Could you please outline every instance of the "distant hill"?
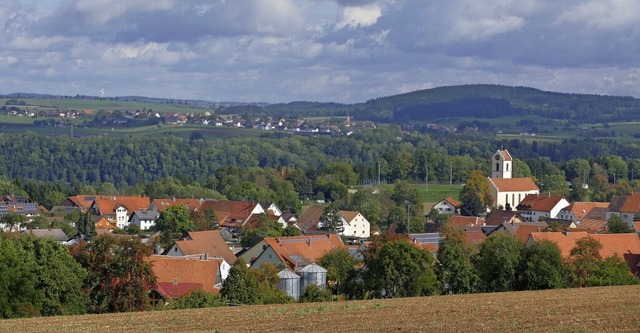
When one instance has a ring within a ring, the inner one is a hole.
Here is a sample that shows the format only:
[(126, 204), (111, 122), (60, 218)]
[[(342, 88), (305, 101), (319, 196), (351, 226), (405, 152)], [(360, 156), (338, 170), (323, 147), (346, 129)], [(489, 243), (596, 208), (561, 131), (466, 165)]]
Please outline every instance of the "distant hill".
[(497, 85), (478, 84), (442, 87), (418, 91), (370, 100), (358, 106), (357, 118), (400, 122), (413, 121), (430, 121), (441, 118), (460, 117), (489, 118), (518, 115), (533, 115), (550, 118), (571, 120), (578, 118), (590, 123), (640, 120), (640, 99), (628, 97), (559, 93), (524, 87), (513, 87)]
[[(218, 113), (228, 114), (233, 113), (248, 115), (267, 115), (277, 117), (326, 117), (351, 115), (354, 119), (399, 123), (430, 122), (454, 118), (468, 118), (483, 119), (513, 116), (535, 116), (559, 120), (577, 121), (583, 123), (599, 123), (629, 121), (640, 121), (640, 99), (628, 97), (549, 92), (533, 88), (483, 84), (465, 85), (440, 87), (373, 99), (362, 103), (352, 104), (344, 104), (329, 102), (313, 102), (301, 101), (272, 104), (263, 103), (213, 102), (198, 100), (182, 100), (134, 96), (112, 97), (106, 98), (111, 101), (149, 103), (201, 108), (206, 107), (218, 108)], [(15, 93), (1, 96), (0, 98), (45, 99), (66, 99), (96, 101), (98, 96), (60, 96), (44, 94)]]

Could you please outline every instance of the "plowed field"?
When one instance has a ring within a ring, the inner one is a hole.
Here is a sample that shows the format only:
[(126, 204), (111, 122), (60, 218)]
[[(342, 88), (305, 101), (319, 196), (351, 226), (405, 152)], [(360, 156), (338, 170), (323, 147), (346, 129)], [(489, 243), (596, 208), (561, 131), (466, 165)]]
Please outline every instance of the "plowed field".
[(171, 311), (156, 311), (132, 313), (41, 318), (0, 321), (0, 332), (127, 332), (131, 333), (144, 332), (339, 332), (583, 332), (640, 332), (640, 286), (594, 288), (484, 294), (343, 302), (236, 307)]

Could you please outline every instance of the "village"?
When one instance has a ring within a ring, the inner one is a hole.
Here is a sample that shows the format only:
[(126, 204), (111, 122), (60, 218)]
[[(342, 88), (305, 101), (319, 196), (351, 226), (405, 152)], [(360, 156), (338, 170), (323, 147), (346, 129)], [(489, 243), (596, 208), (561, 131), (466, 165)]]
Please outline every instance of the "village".
[[(530, 178), (512, 178), (513, 158), (507, 150), (499, 149), (492, 157), (492, 175), (487, 178), (495, 204), (486, 216), (460, 216), (461, 203), (450, 197), (444, 198), (438, 203), (424, 203), (424, 216), (431, 216), (436, 212), (445, 222), (426, 221), (423, 233), (405, 233), (398, 230), (398, 222), (385, 231), (372, 229), (367, 217), (356, 211), (339, 211), (339, 228), (329, 229), (323, 227), (323, 222), (327, 217), (327, 205), (311, 204), (298, 216), (284, 213), (272, 202), (170, 198), (153, 198), (138, 196), (75, 195), (67, 198), (49, 210), (29, 201), (24, 197), (5, 195), (0, 206), (0, 215), (14, 214), (22, 215), (23, 225), (3, 223), (0, 227), (6, 232), (16, 231), (41, 237), (51, 237), (68, 246), (82, 242), (91, 242), (91, 235), (79, 233), (70, 238), (60, 229), (27, 229), (28, 222), (38, 216), (56, 219), (55, 212), (71, 212), (76, 210), (91, 217), (96, 236), (108, 234), (118, 237), (139, 237), (143, 243), (154, 246), (150, 259), (158, 286), (149, 291), (153, 304), (166, 304), (195, 290), (218, 293), (237, 259), (241, 257), (250, 269), (258, 269), (265, 262), (281, 268), (279, 289), (297, 301), (305, 287), (311, 284), (323, 287), (334, 282), (327, 280), (327, 270), (316, 263), (320, 257), (335, 249), (346, 249), (356, 260), (361, 261), (364, 252), (376, 238), (407, 239), (416, 247), (430, 251), (436, 257), (444, 238), (443, 229), (447, 228), (461, 231), (468, 246), (479, 246), (490, 236), (502, 233), (515, 237), (524, 245), (537, 241), (548, 240), (556, 244), (564, 258), (568, 257), (579, 239), (589, 238), (597, 240), (601, 245), (599, 252), (602, 258), (617, 257), (627, 264), (632, 274), (636, 276), (640, 270), (640, 220), (640, 193), (631, 193), (625, 196), (616, 196), (609, 202), (570, 202), (562, 196), (542, 193)], [(155, 230), (156, 222), (167, 209), (180, 206), (191, 212), (215, 211), (215, 230), (190, 231), (186, 237), (174, 241), (165, 249), (152, 241), (159, 234)], [(242, 230), (256, 229), (265, 219), (286, 228), (296, 228), (298, 236), (265, 237), (251, 247), (242, 247), (241, 242)], [(613, 218), (619, 218), (631, 233), (612, 233), (609, 223)], [(140, 234), (132, 236), (125, 231), (138, 229)]]

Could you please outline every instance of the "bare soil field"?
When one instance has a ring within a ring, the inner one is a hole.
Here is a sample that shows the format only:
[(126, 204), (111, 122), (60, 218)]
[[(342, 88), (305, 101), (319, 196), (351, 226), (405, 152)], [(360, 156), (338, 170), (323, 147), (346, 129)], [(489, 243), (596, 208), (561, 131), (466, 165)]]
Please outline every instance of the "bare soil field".
[(113, 314), (39, 318), (0, 321), (0, 332), (228, 332), (450, 332), (640, 332), (640, 286), (626, 286), (538, 291), (430, 297), (322, 303), (252, 306)]

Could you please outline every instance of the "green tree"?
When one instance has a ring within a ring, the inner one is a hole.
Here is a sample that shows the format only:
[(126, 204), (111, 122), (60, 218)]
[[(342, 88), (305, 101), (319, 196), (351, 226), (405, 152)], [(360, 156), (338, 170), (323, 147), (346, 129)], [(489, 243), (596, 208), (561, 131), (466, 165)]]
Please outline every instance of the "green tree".
[(32, 273), (37, 270), (33, 256), (26, 253), (16, 243), (15, 238), (9, 238), (4, 235), (0, 235), (0, 296), (0, 318), (32, 317), (41, 315), (40, 310), (40, 305), (42, 301), (41, 291), (36, 288), (38, 276)]
[(190, 217), (194, 225), (195, 231), (200, 231), (215, 230), (218, 226), (218, 218), (213, 208), (207, 206), (207, 208), (195, 210), (190, 211)]
[(527, 245), (524, 250), (522, 258), (521, 267), (519, 271), (519, 282), (521, 290), (534, 290), (562, 288), (564, 286), (563, 271), (563, 259), (557, 245), (551, 241), (546, 240), (542, 241), (535, 241)]
[(259, 298), (259, 304), (279, 304), (296, 302), (295, 300), (282, 291), (278, 289), (278, 286), (280, 279), (277, 275), (281, 268), (269, 263), (264, 263), (257, 269), (251, 270), (251, 272), (256, 278), (258, 282)]
[(630, 227), (619, 215), (612, 215), (607, 224), (608, 229), (608, 233), (632, 233), (636, 231)]
[(460, 199), (462, 203), (461, 211), (462, 215), (471, 216), (477, 216), (486, 212), (486, 209), (492, 206), (493, 202), (490, 186), (487, 179), (480, 170), (474, 170), (469, 175), (466, 180), (465, 184), (460, 193)]
[(256, 229), (250, 226), (246, 226), (242, 229), (241, 234), (241, 243), (244, 248), (249, 248), (260, 242), (260, 241), (266, 237), (278, 237), (283, 236), (284, 230), (279, 222), (275, 220), (272, 220), (268, 214), (260, 214), (257, 218), (257, 222)]
[(328, 252), (318, 259), (317, 263), (322, 267), (327, 269), (327, 280), (330, 290), (335, 294), (348, 293), (348, 290), (345, 290), (347, 280), (354, 275), (357, 263), (357, 261), (349, 252), (346, 248), (336, 248)]
[(25, 226), (26, 221), (25, 217), (21, 214), (13, 212), (8, 212), (0, 218), (0, 224), (3, 224), (8, 227), (10, 232), (14, 230), (14, 229), (18, 230), (23, 226)]
[(37, 238), (33, 236), (23, 236), (15, 239), (16, 243), (25, 257), (31, 257), (34, 264), (30, 273), (37, 277), (35, 288), (41, 295), (38, 300), (39, 312), (44, 316), (84, 314), (89, 300), (87, 294), (81, 289), (87, 273), (74, 259), (63, 245), (51, 238)]
[(71, 247), (71, 252), (75, 259), (88, 273), (84, 283), (84, 289), (88, 291), (90, 299), (89, 311), (96, 313), (140, 311), (149, 308), (148, 291), (155, 287), (155, 278), (150, 263), (145, 260), (152, 252), (150, 248), (141, 243), (138, 238), (122, 237), (104, 235), (93, 238), (91, 243), (85, 243)]
[(233, 304), (242, 304), (246, 305), (251, 304), (257, 304), (260, 300), (260, 296), (259, 283), (255, 275), (251, 273), (247, 266), (245, 261), (241, 258), (239, 258), (232, 267), (226, 280), (224, 282), (220, 294), (224, 299)]
[(593, 270), (588, 274), (586, 285), (590, 287), (595, 286), (631, 285), (634, 284), (638, 284), (638, 278), (631, 273), (628, 263), (616, 256), (611, 256), (596, 264)]
[(300, 298), (300, 302), (304, 303), (317, 302), (324, 302), (331, 301), (333, 297), (331, 291), (328, 289), (323, 288), (313, 284), (311, 285), (307, 285), (304, 289)]
[(480, 280), (480, 289), (486, 292), (494, 292), (511, 291), (516, 290), (520, 265), (524, 246), (517, 238), (505, 233), (494, 233), (480, 246), (480, 250), (473, 259), (474, 265), (476, 267)]
[(189, 231), (195, 230), (194, 222), (191, 219), (189, 211), (187, 207), (183, 205), (176, 205), (166, 209), (160, 213), (160, 216), (156, 222), (155, 229), (161, 232), (161, 243), (164, 248), (169, 248), (174, 241), (187, 235)]
[(556, 195), (569, 196), (569, 187), (567, 182), (564, 176), (560, 174), (554, 174), (552, 175), (545, 175), (539, 178), (540, 183), (540, 187), (541, 192), (549, 192)]
[(201, 289), (197, 289), (192, 291), (176, 300), (169, 302), (169, 309), (193, 309), (198, 308), (219, 307), (226, 306), (226, 304), (219, 295), (209, 292), (207, 292)]
[(331, 203), (325, 207), (322, 216), (320, 217), (321, 229), (329, 231), (333, 233), (342, 233), (344, 230), (343, 219), (339, 212), (338, 207), (335, 203)]
[(364, 275), (365, 284), (368, 291), (375, 297), (408, 297), (438, 294), (437, 278), (434, 269), (434, 257), (429, 251), (417, 247), (405, 239), (399, 239), (381, 244), (379, 249), (374, 246), (365, 252), (365, 265), (367, 269)]
[(444, 239), (440, 244), (437, 255), (438, 263), (436, 270), (437, 275), (444, 294), (458, 294), (471, 293), (475, 291), (478, 281), (478, 277), (471, 262), (471, 250), (465, 240), (463, 231), (451, 229), (447, 229), (444, 233)]
[(592, 237), (585, 237), (580, 239), (576, 240), (575, 246), (571, 249), (570, 254), (565, 263), (568, 269), (568, 271), (566, 275), (567, 283), (570, 287), (584, 287), (588, 286), (588, 282), (589, 274), (596, 269), (598, 263), (602, 261), (600, 250), (602, 247), (601, 243), (596, 239)]

